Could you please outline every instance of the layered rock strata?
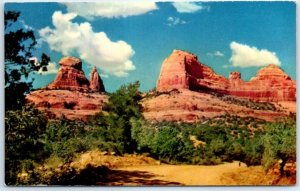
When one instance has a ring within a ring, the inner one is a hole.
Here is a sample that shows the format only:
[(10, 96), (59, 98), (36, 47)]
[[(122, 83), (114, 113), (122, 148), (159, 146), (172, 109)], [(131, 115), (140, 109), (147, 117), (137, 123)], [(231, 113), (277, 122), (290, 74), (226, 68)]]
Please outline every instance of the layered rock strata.
[(212, 69), (198, 61), (197, 56), (193, 54), (179, 50), (174, 50), (172, 54), (163, 62), (160, 75), (157, 84), (157, 90), (161, 92), (170, 91), (174, 89), (187, 89), (197, 91), (204, 91), (220, 93), (250, 99), (256, 101), (269, 101), (273, 102), (284, 101), (296, 101), (296, 82), (289, 77), (282, 69), (275, 65), (271, 64), (266, 67), (259, 70), (256, 76), (249, 81), (242, 81), (240, 72), (231, 72), (228, 80), (223, 76), (216, 74)]
[(89, 88), (89, 82), (85, 76), (83, 71), (82, 70), (82, 62), (78, 59), (74, 57), (63, 57), (59, 62), (60, 67), (55, 80), (47, 86), (47, 89), (55, 89), (76, 90), (80, 90), (87, 91)]
[(44, 88), (40, 90), (34, 91), (29, 94), (26, 98), (29, 103), (35, 104), (37, 108), (44, 111), (48, 114), (49, 118), (56, 118), (64, 116), (70, 119), (79, 119), (86, 120), (90, 116), (102, 110), (103, 104), (108, 101), (108, 96), (102, 92), (106, 91), (103, 84), (95, 66), (92, 70), (90, 81), (86, 78), (82, 69), (82, 63), (80, 59), (73, 57), (66, 57), (61, 59), (59, 63), (60, 67), (56, 77), (54, 81)]

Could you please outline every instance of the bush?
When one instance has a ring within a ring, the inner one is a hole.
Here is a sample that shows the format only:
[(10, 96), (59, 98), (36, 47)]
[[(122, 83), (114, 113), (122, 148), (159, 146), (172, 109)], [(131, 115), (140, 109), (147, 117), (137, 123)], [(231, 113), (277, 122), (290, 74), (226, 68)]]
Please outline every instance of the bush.
[(189, 136), (187, 133), (183, 132), (176, 128), (170, 127), (164, 127), (159, 130), (159, 131), (154, 138), (153, 143), (151, 147), (152, 152), (154, 153), (161, 159), (169, 161), (184, 162), (190, 162), (192, 157), (194, 148), (193, 147), (192, 143), (189, 138)]
[(262, 142), (262, 138), (260, 134), (259, 135), (255, 135), (253, 138), (249, 138), (249, 136), (245, 141), (244, 149), (245, 155), (244, 161), (248, 166), (251, 165), (260, 165), (261, 163), (262, 156), (264, 152), (264, 143)]
[(61, 118), (61, 119), (49, 122), (46, 129), (45, 136), (45, 150), (55, 156), (63, 158), (67, 162), (71, 160), (75, 153), (86, 151), (100, 145), (101, 140), (99, 140), (95, 129), (91, 127), (84, 122), (80, 121), (75, 121), (69, 120), (65, 118)]
[[(46, 129), (47, 119), (45, 115), (33, 107), (31, 106), (25, 106), (20, 110), (10, 110), (5, 113), (5, 181), (7, 185), (12, 185), (19, 184), (17, 176), (21, 171), (26, 171), (29, 166), (28, 163), (34, 164), (35, 161), (40, 161), (50, 154), (44, 151), (44, 141), (43, 141)], [(27, 165), (23, 165), (25, 161)]]
[(108, 103), (104, 105), (103, 112), (94, 116), (91, 120), (91, 125), (101, 127), (104, 133), (103, 138), (105, 142), (111, 142), (115, 143), (116, 149), (115, 151), (121, 154), (126, 153), (133, 153), (136, 149), (136, 143), (131, 138), (131, 131), (132, 125), (130, 120), (134, 118), (142, 118), (141, 109), (139, 102), (141, 99), (141, 94), (139, 91), (139, 82), (134, 83), (122, 86), (115, 92), (111, 94)]
[(295, 121), (284, 121), (286, 122), (276, 123), (271, 123), (266, 126), (266, 132), (264, 136), (263, 137), (263, 141), (265, 148), (265, 150), (263, 154), (262, 163), (265, 169), (266, 170), (267, 170), (280, 160), (281, 160), (280, 167), (280, 172), (283, 176), (284, 171), (284, 167), (287, 162), (295, 162), (296, 160), (296, 125)]
[[(287, 120), (280, 122), (275, 122), (271, 123), (251, 118), (243, 118), (235, 116), (220, 116), (202, 123), (194, 124), (176, 123), (170, 122), (150, 123), (143, 120), (132, 120), (132, 139), (137, 142), (137, 150), (140, 152), (148, 152), (161, 160), (168, 162), (179, 162), (210, 165), (215, 164), (219, 164), (223, 161), (229, 161), (236, 160), (244, 162), (248, 165), (264, 165), (267, 169), (279, 160), (283, 161), (283, 165), (288, 161), (295, 161), (296, 154), (295, 149), (296, 132), (295, 119)], [(189, 138), (191, 135), (196, 136), (198, 141), (202, 141), (201, 145), (195, 148)], [(260, 128), (248, 128), (249, 124), (252, 127), (260, 125)], [(241, 126), (242, 122), (245, 125)]]
[(72, 109), (70, 110), (74, 109), (75, 105), (76, 107), (76, 102), (64, 102), (64, 108), (68, 109)]
[(137, 145), (138, 151), (143, 152), (147, 151), (157, 158), (166, 162), (183, 162), (188, 163), (192, 162), (193, 153), (195, 149), (194, 148), (190, 139), (188, 131), (181, 130), (175, 123), (160, 123), (153, 125), (142, 120), (137, 121), (132, 121), (133, 125), (132, 132), (132, 139), (136, 141)]

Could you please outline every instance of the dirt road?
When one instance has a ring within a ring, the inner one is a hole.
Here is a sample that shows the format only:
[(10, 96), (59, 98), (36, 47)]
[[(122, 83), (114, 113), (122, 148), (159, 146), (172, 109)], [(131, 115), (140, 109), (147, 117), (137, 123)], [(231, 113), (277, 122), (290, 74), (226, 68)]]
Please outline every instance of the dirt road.
[(261, 170), (256, 168), (255, 177), (251, 178), (255, 181), (253, 182), (246, 181), (240, 177), (235, 177), (241, 171), (246, 180), (254, 169), (250, 169), (243, 164), (240, 166), (238, 162), (234, 162), (213, 166), (182, 165), (164, 165), (166, 164), (158, 165), (132, 166), (115, 169), (113, 173), (109, 176), (110, 181), (109, 185), (247, 185), (251, 184), (257, 185), (262, 183), (254, 182), (261, 177), (259, 176), (264, 176)]

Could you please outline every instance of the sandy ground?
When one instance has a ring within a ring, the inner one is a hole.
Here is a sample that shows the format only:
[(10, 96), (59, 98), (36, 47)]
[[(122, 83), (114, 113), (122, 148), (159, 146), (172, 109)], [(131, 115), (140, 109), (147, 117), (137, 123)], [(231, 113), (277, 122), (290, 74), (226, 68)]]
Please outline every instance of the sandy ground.
[[(251, 169), (247, 167), (242, 163), (240, 167), (238, 162), (234, 162), (232, 163), (227, 163), (219, 165), (212, 166), (184, 165), (168, 165), (164, 164), (160, 165), (128, 166), (115, 169), (110, 175), (108, 185), (176, 185), (180, 186), (185, 185), (218, 185), (216, 186), (225, 185), (262, 185), (267, 183), (259, 181), (265, 176), (260, 166)], [(249, 175), (254, 171), (255, 169), (255, 177), (252, 177), (248, 180)], [(239, 172), (243, 172), (243, 177), (237, 176)]]

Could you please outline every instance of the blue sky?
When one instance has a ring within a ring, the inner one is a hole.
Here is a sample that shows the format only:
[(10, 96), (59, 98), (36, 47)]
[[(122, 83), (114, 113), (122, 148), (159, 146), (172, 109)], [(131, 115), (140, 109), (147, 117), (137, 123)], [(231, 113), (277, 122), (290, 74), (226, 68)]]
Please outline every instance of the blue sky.
[(34, 84), (36, 88), (42, 87), (54, 80), (59, 61), (65, 54), (79, 57), (83, 60), (85, 74), (89, 78), (92, 67), (97, 66), (107, 91), (112, 92), (123, 84), (139, 80), (141, 84), (141, 90), (146, 91), (155, 87), (163, 60), (175, 49), (185, 50), (196, 54), (201, 62), (213, 68), (215, 72), (228, 78), (230, 71), (241, 71), (243, 80), (248, 80), (255, 75), (258, 70), (264, 66), (271, 63), (279, 65), (287, 74), (296, 80), (296, 7), (294, 2), (229, 2), (177, 3), (166, 2), (162, 3), (146, 2), (140, 4), (94, 4), (90, 3), (86, 4), (38, 3), (9, 3), (5, 5), (5, 11), (11, 10), (20, 11), (20, 26), (33, 29), (40, 44), (34, 53), (37, 58), (43, 51), (51, 57), (51, 65), (48, 73), (41, 75), (36, 75)]

